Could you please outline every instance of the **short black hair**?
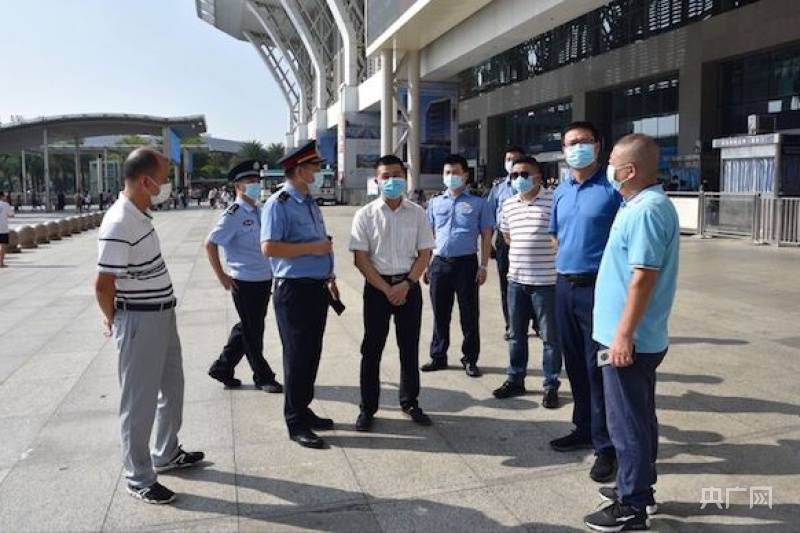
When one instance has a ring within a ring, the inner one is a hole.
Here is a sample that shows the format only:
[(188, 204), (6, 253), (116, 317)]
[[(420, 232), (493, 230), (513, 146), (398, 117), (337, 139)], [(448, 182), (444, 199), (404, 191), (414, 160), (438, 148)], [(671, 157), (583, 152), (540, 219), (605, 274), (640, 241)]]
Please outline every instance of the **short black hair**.
[(124, 163), (123, 168), (123, 175), (125, 180), (132, 181), (144, 175), (149, 175), (151, 176), (157, 172), (161, 163), (161, 154), (153, 149), (147, 148), (137, 148), (130, 153)]
[(591, 123), (587, 121), (575, 121), (570, 123), (561, 130), (561, 142), (563, 146), (565, 135), (570, 131), (577, 129), (581, 129), (585, 130), (590, 131), (596, 143), (601, 141), (600, 136), (598, 129)]
[(524, 156), (513, 161), (513, 165), (520, 164), (527, 164), (532, 166), (536, 168), (540, 172), (542, 171), (540, 163), (533, 157), (529, 156)]
[(467, 160), (462, 156), (458, 154), (451, 154), (446, 156), (443, 162), (443, 166), (448, 164), (453, 165), (459, 165), (464, 172), (468, 172), (469, 166)]
[(404, 175), (406, 172), (406, 167), (403, 161), (398, 157), (392, 154), (380, 156), (375, 162), (374, 169), (376, 169), (381, 166), (399, 165), (403, 169)]
[(503, 153), (517, 153), (523, 155), (525, 154), (525, 150), (519, 146), (517, 145), (510, 145), (505, 148), (505, 152)]

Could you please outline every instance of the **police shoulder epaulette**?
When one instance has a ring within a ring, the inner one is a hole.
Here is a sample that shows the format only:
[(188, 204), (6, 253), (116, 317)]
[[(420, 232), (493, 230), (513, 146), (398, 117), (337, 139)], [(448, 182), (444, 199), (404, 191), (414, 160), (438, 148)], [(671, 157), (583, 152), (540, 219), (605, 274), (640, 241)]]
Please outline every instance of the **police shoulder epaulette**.
[(234, 214), (239, 208), (239, 204), (235, 203), (233, 203), (225, 212), (225, 214)]
[(277, 200), (282, 203), (289, 199), (290, 198), (290, 194), (286, 191), (282, 191), (278, 196)]

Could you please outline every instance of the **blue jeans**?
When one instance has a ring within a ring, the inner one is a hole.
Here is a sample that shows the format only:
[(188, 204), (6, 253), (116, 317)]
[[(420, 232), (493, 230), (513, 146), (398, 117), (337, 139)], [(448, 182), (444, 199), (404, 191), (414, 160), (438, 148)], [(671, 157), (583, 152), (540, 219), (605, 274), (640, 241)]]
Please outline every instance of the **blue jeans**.
[(654, 503), (652, 486), (656, 483), (656, 462), (658, 446), (658, 423), (655, 404), (656, 370), (664, 358), (666, 351), (658, 353), (634, 354), (634, 365), (621, 368), (606, 366), (602, 368), (607, 423), (608, 429), (618, 459), (617, 490), (622, 503), (642, 510), (646, 505)]
[(524, 285), (508, 280), (508, 311), (510, 326), (510, 339), (509, 343), (510, 363), (507, 372), (508, 380), (515, 383), (522, 383), (526, 376), (529, 353), (528, 340), (528, 330), (531, 319), (535, 317), (539, 327), (540, 336), (543, 342), (543, 360), (544, 390), (558, 389), (560, 384), (559, 378), (562, 366), (562, 356), (556, 338), (554, 310), (555, 306), (555, 291), (553, 285), (543, 286)]

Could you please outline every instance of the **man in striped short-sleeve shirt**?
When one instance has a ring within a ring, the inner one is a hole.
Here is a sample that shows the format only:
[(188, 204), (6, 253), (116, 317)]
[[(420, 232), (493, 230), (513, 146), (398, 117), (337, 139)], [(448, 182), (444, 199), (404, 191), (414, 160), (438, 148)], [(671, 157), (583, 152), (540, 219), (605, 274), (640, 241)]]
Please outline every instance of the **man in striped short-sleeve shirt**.
[[(177, 436), (182, 420), (184, 385), (181, 348), (176, 325), (174, 292), (149, 209), (151, 205), (163, 202), (170, 194), (169, 163), (164, 156), (151, 149), (141, 148), (131, 153), (124, 164), (125, 189), (106, 214), (99, 230), (98, 272), (95, 284), (96, 297), (103, 315), (104, 334), (113, 335), (119, 355), (119, 379), (121, 387), (120, 418), (123, 463), (129, 493), (148, 503), (167, 504), (175, 498), (174, 493), (157, 482), (156, 472), (195, 465), (204, 459), (203, 452), (183, 452)], [(156, 424), (155, 448), (150, 451), (150, 439), (155, 418)]]
[(512, 185), (517, 193), (503, 203), (500, 229), (509, 246), (508, 296), (507, 302), (510, 327), (509, 355), (510, 360), (506, 381), (493, 394), (498, 398), (506, 398), (525, 394), (524, 380), (526, 376), (529, 350), (527, 326), (535, 316), (543, 343), (544, 408), (558, 408), (558, 391), (562, 359), (556, 340), (554, 317), (554, 288), (556, 277), (554, 254), (549, 235), (549, 227), (552, 199), (552, 193), (543, 187), (543, 178), (539, 163), (533, 158), (525, 157), (515, 161), (510, 176)]

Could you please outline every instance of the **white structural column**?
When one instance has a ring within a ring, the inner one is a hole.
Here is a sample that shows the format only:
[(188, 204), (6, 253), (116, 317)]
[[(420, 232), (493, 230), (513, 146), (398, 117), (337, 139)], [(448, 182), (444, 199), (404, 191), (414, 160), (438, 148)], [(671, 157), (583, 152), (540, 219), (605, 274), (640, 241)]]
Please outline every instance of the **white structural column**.
[(408, 50), (407, 55), (408, 81), (407, 112), (408, 112), (407, 159), (409, 168), (408, 177), (408, 190), (413, 192), (419, 181), (421, 161), (420, 146), (420, 63), (418, 50)]
[(357, 84), (357, 76), (358, 66), (356, 38), (356, 29), (349, 16), (345, 0), (326, 0), (327, 4), (336, 24), (342, 39), (344, 60), (345, 64), (343, 81), (346, 86), (353, 86)]
[(393, 50), (384, 48), (381, 52), (381, 79), (382, 83), (381, 112), (381, 155), (386, 155), (392, 153), (394, 144), (393, 133), (393, 126), (394, 118), (392, 113), (393, 107), (394, 92), (393, 73)]
[(326, 109), (327, 104), (326, 99), (326, 71), (321, 50), (303, 21), (301, 16), (296, 7), (293, 0), (279, 0), (285, 12), (301, 39), (311, 59), (315, 75), (315, 90), (314, 115), (313, 119), (315, 126), (314, 136), (316, 139), (316, 131), (325, 129), (327, 120)]
[(48, 133), (46, 126), (43, 130), (43, 151), (44, 167), (45, 189), (45, 200), (44, 204), (47, 211), (51, 211), (50, 191), (51, 187), (50, 180)]
[(75, 148), (74, 155), (74, 159), (75, 181), (74, 185), (76, 193), (81, 191), (81, 181), (80, 148), (80, 140), (76, 136), (74, 143)]
[(26, 155), (25, 150), (21, 150), (21, 169), (22, 177), (23, 199), (23, 203), (28, 203), (30, 200), (28, 193), (29, 188), (27, 172)]

